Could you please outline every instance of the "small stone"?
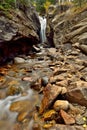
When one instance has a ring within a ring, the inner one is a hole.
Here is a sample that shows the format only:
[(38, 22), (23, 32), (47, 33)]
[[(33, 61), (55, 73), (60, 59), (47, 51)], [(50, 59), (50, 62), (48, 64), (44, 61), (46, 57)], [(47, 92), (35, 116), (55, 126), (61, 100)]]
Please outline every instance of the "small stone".
[(23, 63), (25, 63), (25, 59), (19, 57), (15, 57), (14, 59), (14, 63), (18, 64)]
[(60, 110), (60, 114), (63, 119), (65, 124), (68, 125), (75, 124), (75, 119), (73, 118), (64, 111), (62, 110)]
[(39, 52), (40, 52), (40, 48), (39, 48), (34, 45), (33, 46), (34, 51)]
[(69, 106), (69, 102), (65, 100), (57, 100), (54, 104), (53, 106), (54, 110), (59, 111), (60, 109), (67, 110), (68, 110)]
[(44, 130), (45, 129), (48, 129), (54, 125), (55, 125), (55, 120), (53, 120), (43, 125)]
[(32, 77), (26, 77), (22, 78), (23, 81), (27, 81), (32, 82), (33, 81)]
[(46, 77), (42, 77), (41, 80), (41, 82), (42, 86), (46, 86), (47, 85), (49, 80), (48, 77), (44, 76)]

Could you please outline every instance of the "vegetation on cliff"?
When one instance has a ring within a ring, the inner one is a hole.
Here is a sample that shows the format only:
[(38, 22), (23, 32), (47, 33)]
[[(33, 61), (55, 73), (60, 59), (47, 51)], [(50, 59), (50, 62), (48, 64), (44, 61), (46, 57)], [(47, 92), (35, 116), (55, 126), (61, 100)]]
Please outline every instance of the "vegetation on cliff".
[(48, 11), (49, 6), (52, 4), (57, 4), (55, 3), (60, 4), (67, 4), (71, 2), (72, 3), (76, 6), (80, 6), (81, 8), (82, 5), (87, 3), (87, 0), (71, 0), (73, 1), (69, 0), (64, 0), (66, 1), (60, 0), (62, 1), (56, 0), (1, 0), (0, 3), (0, 8), (8, 9), (9, 8), (18, 8), (22, 5), (21, 4), (28, 6), (31, 2), (36, 8), (36, 10), (42, 14), (43, 14)]

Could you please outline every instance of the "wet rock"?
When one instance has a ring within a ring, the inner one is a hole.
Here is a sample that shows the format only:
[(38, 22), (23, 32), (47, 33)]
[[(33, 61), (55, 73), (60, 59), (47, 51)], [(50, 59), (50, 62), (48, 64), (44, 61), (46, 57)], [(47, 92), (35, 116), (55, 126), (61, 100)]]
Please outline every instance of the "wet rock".
[(21, 112), (27, 110), (25, 111), (29, 110), (30, 106), (30, 102), (26, 100), (24, 101), (17, 101), (12, 103), (10, 107), (10, 110), (13, 111), (17, 112)]
[(49, 121), (55, 119), (55, 118), (57, 114), (55, 110), (50, 110), (46, 112), (43, 114), (43, 117), (45, 121)]
[(48, 84), (44, 89), (43, 93), (44, 95), (44, 96), (41, 103), (40, 109), (40, 113), (42, 113), (47, 109), (50, 107), (53, 102), (61, 92), (62, 90), (62, 88), (57, 86), (58, 85), (54, 85)]
[(31, 84), (31, 88), (37, 91), (41, 91), (42, 87), (41, 89), (41, 84), (40, 84), (37, 82), (32, 82)]
[(59, 100), (55, 101), (55, 102), (53, 106), (54, 110), (57, 111), (61, 110), (61, 109), (66, 111), (67, 110), (69, 109), (69, 102), (64, 100)]
[(49, 78), (45, 76), (46, 77), (42, 77), (41, 80), (41, 82), (42, 86), (46, 86), (48, 84)]
[(8, 94), (6, 95), (12, 95), (10, 96), (18, 94), (22, 92), (22, 88), (21, 87), (11, 86), (9, 87), (8, 88), (8, 89), (6, 93)]
[(21, 122), (26, 118), (29, 117), (29, 112), (27, 111), (23, 111), (25, 112), (21, 112), (18, 116), (17, 119), (20, 123)]
[(61, 110), (60, 109), (60, 114), (63, 119), (65, 124), (68, 125), (75, 124), (75, 119), (66, 113), (65, 111)]
[(25, 63), (25, 60), (24, 59), (19, 57), (15, 57), (14, 60), (15, 65), (16, 64)]

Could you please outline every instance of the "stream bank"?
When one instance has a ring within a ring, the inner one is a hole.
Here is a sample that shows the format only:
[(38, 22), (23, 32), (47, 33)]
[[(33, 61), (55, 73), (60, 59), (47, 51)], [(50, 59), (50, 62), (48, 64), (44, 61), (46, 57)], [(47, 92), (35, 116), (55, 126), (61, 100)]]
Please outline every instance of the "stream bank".
[[(87, 56), (82, 53), (78, 50), (72, 47), (68, 46), (68, 51), (66, 51), (66, 55), (64, 54), (65, 52), (61, 52), (61, 48), (60, 50), (58, 50), (54, 48), (43, 48), (41, 44), (41, 51), (33, 55), (29, 55), (27, 56), (23, 55), (18, 58), (24, 59), (21, 61), (23, 62), (9, 63), (1, 68), (0, 69), (0, 94), (1, 102), (0, 100), (1, 106), (0, 113), (2, 113), (2, 115), (0, 119), (0, 128), (3, 130), (7, 130), (7, 128), (10, 130), (42, 130), (49, 129), (47, 130), (57, 129), (61, 130), (65, 128), (65, 129), (69, 130), (73, 129), (74, 130), (86, 130), (87, 122), (87, 99), (86, 92), (87, 86), (86, 88), (87, 82), (87, 74), (86, 68), (87, 70), (86, 62)], [(63, 101), (63, 106), (59, 107), (57, 106), (59, 101), (62, 103)], [(68, 56), (68, 52), (69, 50), (69, 54)]]

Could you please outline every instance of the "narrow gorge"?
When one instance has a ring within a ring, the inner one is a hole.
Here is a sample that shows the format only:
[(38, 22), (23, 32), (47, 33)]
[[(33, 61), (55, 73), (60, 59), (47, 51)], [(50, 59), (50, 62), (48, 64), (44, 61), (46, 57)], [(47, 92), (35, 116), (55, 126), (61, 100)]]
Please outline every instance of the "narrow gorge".
[(49, 8), (46, 8), (46, 13), (43, 12), (39, 15), (36, 11), (34, 6), (28, 1), (27, 5), (19, 1), (15, 1), (15, 8), (5, 9), (0, 6), (0, 130), (65, 130), (87, 130), (87, 5), (80, 7), (76, 7), (68, 1), (70, 4), (62, 3), (58, 3), (57, 0), (55, 5), (50, 5)]

